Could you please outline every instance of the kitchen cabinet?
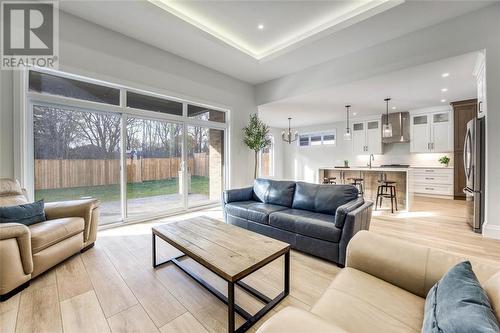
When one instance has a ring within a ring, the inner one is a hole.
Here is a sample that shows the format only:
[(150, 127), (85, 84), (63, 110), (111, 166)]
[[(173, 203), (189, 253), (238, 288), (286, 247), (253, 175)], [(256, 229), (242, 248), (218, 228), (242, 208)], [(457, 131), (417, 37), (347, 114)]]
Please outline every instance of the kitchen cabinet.
[(412, 173), (412, 184), (411, 191), (418, 195), (445, 196), (453, 198), (454, 190), (453, 184), (454, 172), (452, 168), (435, 167), (437, 168), (414, 168)]
[(353, 152), (356, 154), (382, 154), (382, 146), (381, 129), (381, 125), (380, 120), (370, 120), (372, 121), (354, 122), (352, 132)]
[(487, 112), (486, 86), (486, 82), (485, 61), (484, 56), (485, 55), (481, 54), (478, 59), (474, 72), (475, 77), (477, 82), (477, 117), (480, 118), (485, 116)]
[(411, 123), (410, 132), (411, 136), (410, 149), (412, 153), (434, 153), (449, 152), (453, 151), (453, 130), (452, 113), (448, 110), (421, 114), (415, 114), (411, 116)]

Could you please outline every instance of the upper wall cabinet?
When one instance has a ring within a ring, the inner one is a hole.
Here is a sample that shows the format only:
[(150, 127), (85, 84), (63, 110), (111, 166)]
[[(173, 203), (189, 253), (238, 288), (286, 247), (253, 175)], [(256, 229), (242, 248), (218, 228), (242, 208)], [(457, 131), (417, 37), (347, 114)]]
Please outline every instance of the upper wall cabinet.
[(382, 154), (381, 126), (380, 120), (371, 120), (373, 121), (354, 122), (352, 130), (353, 152), (356, 154)]
[(485, 60), (484, 56), (482, 52), (478, 58), (474, 72), (475, 77), (477, 82), (477, 117), (480, 118), (485, 116), (487, 112), (486, 86), (486, 81)]
[(449, 110), (436, 112), (424, 113), (415, 114), (411, 115), (411, 122), (410, 135), (411, 133), (410, 148), (411, 152), (418, 153), (430, 153), (453, 152), (453, 129), (452, 114)]

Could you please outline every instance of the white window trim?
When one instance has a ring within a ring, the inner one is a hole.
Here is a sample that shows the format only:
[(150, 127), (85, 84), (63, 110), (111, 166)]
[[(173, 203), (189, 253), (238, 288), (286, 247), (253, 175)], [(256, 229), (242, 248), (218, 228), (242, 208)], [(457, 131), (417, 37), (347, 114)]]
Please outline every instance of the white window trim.
[[(155, 120), (164, 120), (184, 124), (184, 131), (189, 125), (224, 130), (224, 146), (225, 162), (223, 176), (224, 189), (230, 188), (230, 170), (228, 160), (230, 162), (231, 108), (212, 104), (192, 98), (182, 98), (154, 92), (79, 75), (56, 70), (32, 67), (13, 72), (13, 96), (14, 110), (20, 110), (14, 113), (14, 137), (14, 176), (26, 190), (30, 200), (34, 200), (34, 149), (32, 103), (39, 103), (64, 106), (79, 109), (120, 113), (124, 116), (135, 116)], [(120, 105), (114, 105), (82, 100), (78, 99), (29, 91), (29, 69), (39, 72), (120, 89)], [(183, 115), (179, 116), (157, 112), (127, 107), (125, 95), (126, 90), (183, 103)], [(197, 119), (187, 117), (187, 104), (205, 107), (226, 113), (225, 123)], [(188, 206), (186, 195), (184, 208), (178, 211), (168, 211), (163, 214), (147, 217), (148, 219), (160, 217), (212, 205), (215, 203), (208, 203), (197, 206)], [(144, 220), (144, 217), (122, 219), (121, 223), (133, 223)], [(121, 198), (125, 200), (126, 189), (122, 178)], [(185, 160), (186, 148), (186, 136), (184, 136), (183, 160)], [(122, 177), (126, 177), (126, 172), (122, 172)], [(122, 205), (123, 210), (126, 210), (126, 205)], [(185, 182), (187, 187), (187, 180), (184, 176)]]

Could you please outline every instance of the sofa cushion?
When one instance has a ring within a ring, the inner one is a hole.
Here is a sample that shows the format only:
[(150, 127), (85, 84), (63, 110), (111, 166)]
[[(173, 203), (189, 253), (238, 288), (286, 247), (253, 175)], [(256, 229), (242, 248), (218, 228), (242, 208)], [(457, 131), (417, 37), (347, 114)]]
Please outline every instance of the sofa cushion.
[(33, 203), (26, 203), (21, 205), (0, 207), (0, 223), (18, 223), (23, 224), (28, 226), (37, 223), (41, 222), (46, 220), (44, 209), (44, 200), (40, 200)]
[(253, 196), (255, 201), (259, 201), (263, 203), (284, 206), (289, 208), (291, 207), (295, 190), (295, 182), (291, 181), (279, 181), (267, 179), (255, 179), (254, 186), (253, 190), (254, 192)]
[(224, 208), (226, 212), (227, 213), (233, 216), (238, 217), (244, 219), (248, 219), (248, 207), (256, 203), (256, 202), (252, 200), (250, 201), (241, 201), (229, 203), (226, 204)]
[(432, 287), (427, 296), (425, 307), (425, 313), (422, 331), (426, 333), (453, 332), (500, 332), (500, 328), (494, 315), (491, 305), (485, 292), (482, 288), (473, 271), (470, 262), (465, 261), (456, 265), (451, 269)]
[(334, 215), (338, 207), (358, 198), (358, 192), (357, 188), (351, 185), (323, 185), (301, 182), (297, 182), (292, 205), (292, 208), (297, 209), (307, 210), (315, 212)]
[(269, 224), (269, 218), (270, 214), (276, 212), (287, 209), (286, 207), (282, 206), (269, 204), (259, 203), (255, 203), (248, 208), (248, 220), (264, 224)]
[(262, 324), (257, 333), (265, 332), (266, 333), (302, 333), (306, 332), (329, 333), (347, 333), (347, 332), (335, 325), (305, 310), (294, 307), (288, 306), (274, 315), (268, 320)]
[(342, 270), (335, 278), (324, 294), (311, 310), (315, 314), (349, 332), (369, 333), (376, 332), (392, 333), (415, 332), (420, 332), (422, 327), (425, 299), (415, 295), (364, 272), (349, 267)]
[(11, 179), (7, 178), (0, 178), (0, 196), (10, 196), (23, 195), (22, 189), (18, 180)]
[[(29, 227), (31, 235), (32, 249), (32, 253), (37, 253), (59, 242), (84, 231), (84, 219), (79, 217), (71, 217), (69, 218), (65, 218), (49, 220), (31, 225)], [(82, 236), (82, 245), (83, 243), (83, 234)]]
[(282, 211), (272, 213), (269, 218), (269, 224), (274, 227), (296, 233), (306, 236), (332, 242), (339, 242), (341, 234), (341, 229), (335, 227), (335, 216), (296, 209), (287, 209)]
[(231, 215), (237, 217), (264, 224), (268, 224), (269, 220), (269, 214), (279, 211), (287, 209), (286, 207), (281, 206), (262, 203), (254, 201), (242, 201), (240, 202), (236, 202), (230, 203), (225, 205), (226, 212)]

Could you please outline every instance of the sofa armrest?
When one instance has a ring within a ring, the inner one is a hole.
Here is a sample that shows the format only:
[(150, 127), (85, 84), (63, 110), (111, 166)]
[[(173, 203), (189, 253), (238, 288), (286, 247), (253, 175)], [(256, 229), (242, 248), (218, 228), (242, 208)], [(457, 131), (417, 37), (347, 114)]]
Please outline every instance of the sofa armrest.
[(338, 228), (342, 229), (343, 227), (348, 214), (352, 211), (363, 205), (365, 201), (363, 197), (359, 197), (345, 204), (340, 206), (336, 209), (335, 216), (335, 226)]
[(349, 243), (355, 234), (362, 230), (368, 230), (370, 223), (372, 215), (373, 202), (366, 200), (361, 205), (356, 208), (349, 211), (345, 217), (342, 229), (341, 237), (339, 247), (339, 264), (345, 265), (347, 248)]
[[(31, 274), (33, 270), (33, 265), (31, 243), (30, 232), (29, 228), (25, 225), (18, 223), (2, 223), (0, 226), (0, 243), (7, 240), (14, 239), (17, 241), (17, 245), (22, 263), (23, 270), (26, 275)], [(5, 269), (3, 266), (1, 270)]]
[(346, 331), (314, 314), (304, 310), (293, 307), (287, 307), (280, 311), (265, 322), (261, 326), (257, 331), (257, 333), (301, 333), (306, 332), (329, 333), (346, 333)]
[(47, 220), (70, 217), (80, 217), (84, 219), (84, 246), (94, 242), (96, 238), (97, 229), (99, 213), (99, 208), (100, 202), (96, 199), (87, 199), (81, 200), (59, 202), (47, 203), (45, 205), (45, 213)]
[(231, 203), (229, 202), (245, 201), (252, 200), (253, 196), (253, 186), (249, 187), (236, 189), (225, 190), (223, 193), (223, 198), (224, 204)]

